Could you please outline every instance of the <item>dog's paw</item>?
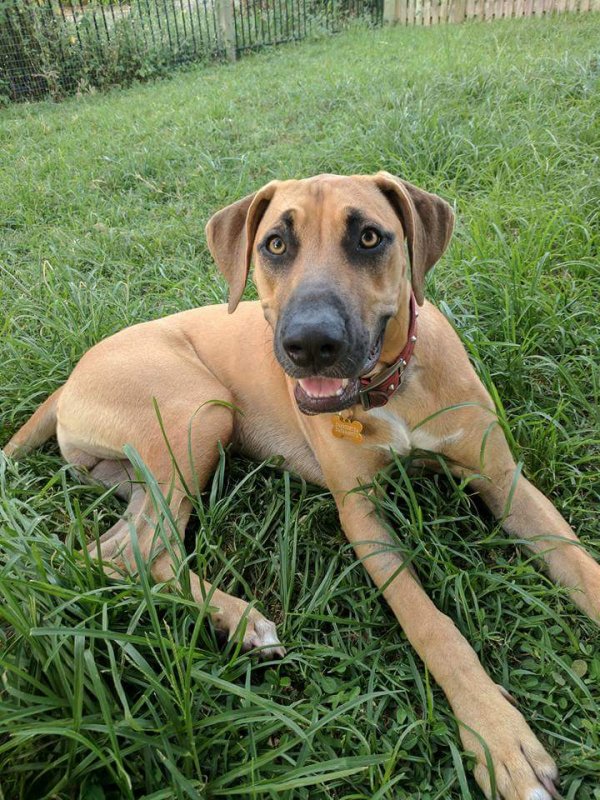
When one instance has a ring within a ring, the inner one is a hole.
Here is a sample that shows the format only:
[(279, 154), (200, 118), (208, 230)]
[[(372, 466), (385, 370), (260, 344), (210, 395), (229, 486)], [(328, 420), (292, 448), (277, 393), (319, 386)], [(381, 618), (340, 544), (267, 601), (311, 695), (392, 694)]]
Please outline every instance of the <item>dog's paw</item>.
[[(242, 648), (246, 651), (255, 649), (259, 651), (259, 657), (264, 659), (281, 658), (285, 655), (285, 650), (279, 640), (275, 624), (266, 618), (253, 608), (248, 614), (246, 620), (242, 620), (241, 625), (243, 632)], [(245, 622), (245, 631), (243, 628)], [(231, 635), (235, 636), (235, 632)]]
[(230, 602), (227, 609), (222, 609), (217, 613), (212, 615), (212, 619), (218, 632), (231, 641), (241, 641), (243, 651), (257, 650), (260, 659), (282, 658), (285, 654), (285, 650), (279, 640), (275, 624), (269, 620), (254, 608), (249, 608), (245, 601), (229, 598)]
[[(558, 775), (557, 767), (529, 727), (523, 717), (501, 692), (494, 696), (479, 699), (476, 706), (471, 706), (472, 713), (462, 713), (456, 708), (459, 719), (461, 738), (465, 749), (474, 754), (477, 762), (474, 771), (475, 778), (488, 800), (551, 800), (559, 797), (555, 785)], [(490, 772), (490, 761), (493, 768), (493, 778)]]

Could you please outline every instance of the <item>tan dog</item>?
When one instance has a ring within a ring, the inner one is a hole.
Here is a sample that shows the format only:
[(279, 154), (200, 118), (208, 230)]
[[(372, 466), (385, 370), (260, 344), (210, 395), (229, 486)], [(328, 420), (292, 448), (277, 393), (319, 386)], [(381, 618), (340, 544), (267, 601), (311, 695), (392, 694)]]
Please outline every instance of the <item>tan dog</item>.
[[(442, 256), (451, 236), (454, 214), (444, 201), (384, 172), (371, 177), (320, 176), (302, 181), (275, 182), (217, 213), (207, 224), (208, 246), (230, 286), (229, 313), (238, 307), (253, 258), (260, 302), (243, 302), (232, 317), (223, 306), (205, 307), (129, 328), (96, 345), (81, 360), (66, 383), (49, 398), (6, 446), (5, 454), (20, 455), (56, 433), (65, 460), (86, 469), (92, 478), (112, 487), (129, 502), (124, 518), (101, 538), (101, 559), (122, 566), (134, 563), (129, 531), (134, 524), (144, 558), (152, 557), (156, 514), (143, 486), (132, 481), (133, 470), (122, 449), (127, 443), (135, 447), (163, 490), (181, 530), (192, 509), (184, 486), (203, 488), (217, 463), (219, 441), (258, 459), (282, 454), (287, 468), (333, 492), (344, 532), (418, 653), (444, 691), (459, 722), (463, 746), (476, 755), (475, 777), (488, 797), (492, 795), (485, 750), (493, 763), (498, 795), (511, 800), (548, 800), (555, 792), (556, 766), (504, 692), (492, 681), (452, 621), (436, 609), (402, 559), (364, 492), (350, 491), (370, 481), (390, 460), (391, 449), (403, 454), (415, 448), (442, 453), (460, 476), (476, 475), (473, 484), (510, 533), (527, 540), (544, 561), (551, 576), (569, 589), (574, 602), (595, 620), (600, 620), (600, 567), (585, 553), (568, 524), (541, 493), (518, 473), (489, 396), (476, 375), (456, 334), (442, 315), (422, 297), (426, 272)], [(224, 594), (193, 575), (192, 590), (200, 604), (210, 595), (215, 626), (232, 634), (246, 615), (245, 644), (269, 655), (283, 654), (274, 625), (243, 601)], [(167, 547), (152, 562), (156, 580), (172, 579), (176, 565)], [(405, 240), (411, 263), (412, 290), (404, 252)], [(418, 320), (412, 292), (421, 308)]]

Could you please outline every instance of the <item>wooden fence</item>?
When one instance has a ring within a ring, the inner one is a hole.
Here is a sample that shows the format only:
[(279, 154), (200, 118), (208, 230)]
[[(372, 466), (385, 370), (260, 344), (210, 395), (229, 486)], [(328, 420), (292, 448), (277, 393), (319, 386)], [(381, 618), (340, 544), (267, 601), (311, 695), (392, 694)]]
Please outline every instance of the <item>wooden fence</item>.
[(457, 22), (473, 19), (490, 21), (495, 19), (521, 17), (537, 17), (546, 16), (554, 13), (600, 11), (600, 0), (384, 0), (384, 21), (391, 24), (408, 25), (430, 25), (442, 23)]

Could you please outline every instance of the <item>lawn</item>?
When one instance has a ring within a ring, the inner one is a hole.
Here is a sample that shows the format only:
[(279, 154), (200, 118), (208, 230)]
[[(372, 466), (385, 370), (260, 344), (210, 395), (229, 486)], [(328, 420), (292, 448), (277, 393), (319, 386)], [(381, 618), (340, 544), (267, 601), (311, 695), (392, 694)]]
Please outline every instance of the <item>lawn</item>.
[[(600, 548), (598, 379), (600, 271), (600, 25), (591, 15), (421, 28), (361, 30), (178, 75), (169, 81), (51, 104), (11, 106), (0, 117), (0, 444), (65, 377), (88, 347), (126, 325), (227, 297), (203, 239), (203, 227), (211, 212), (277, 177), (299, 177), (324, 171), (348, 173), (388, 170), (456, 202), (458, 222), (453, 244), (428, 281), (428, 293), (459, 331), (485, 384), (496, 389), (514, 436), (514, 451), (527, 475), (550, 496), (598, 558)], [(16, 465), (0, 458), (0, 795), (4, 800), (149, 798), (463, 799), (479, 796), (447, 705), (344, 540), (329, 496), (270, 466), (223, 458), (211, 490), (198, 499), (196, 554), (200, 571), (228, 590), (252, 600), (277, 623), (288, 653), (283, 661), (264, 664), (221, 643), (189, 597), (149, 583), (112, 582), (82, 555), (81, 544), (111, 525), (122, 509), (118, 501), (78, 482), (65, 470), (54, 443)], [(389, 479), (387, 514), (432, 598), (457, 623), (495, 679), (507, 687), (561, 768), (563, 795), (570, 800), (600, 799), (600, 642), (597, 630), (501, 531), (459, 484), (422, 475), (408, 480), (402, 460)]]

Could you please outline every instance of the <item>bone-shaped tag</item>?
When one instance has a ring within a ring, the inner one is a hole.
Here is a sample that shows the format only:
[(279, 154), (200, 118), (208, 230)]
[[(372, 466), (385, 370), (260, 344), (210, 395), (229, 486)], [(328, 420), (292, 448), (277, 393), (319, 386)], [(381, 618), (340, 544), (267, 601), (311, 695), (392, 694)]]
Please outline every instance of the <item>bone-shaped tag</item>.
[(363, 440), (363, 426), (361, 421), (344, 418), (339, 415), (335, 415), (332, 420), (332, 435), (337, 438), (343, 439), (347, 439), (356, 443), (361, 443)]

